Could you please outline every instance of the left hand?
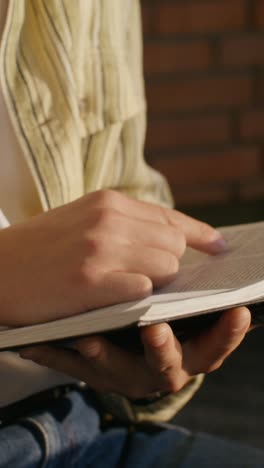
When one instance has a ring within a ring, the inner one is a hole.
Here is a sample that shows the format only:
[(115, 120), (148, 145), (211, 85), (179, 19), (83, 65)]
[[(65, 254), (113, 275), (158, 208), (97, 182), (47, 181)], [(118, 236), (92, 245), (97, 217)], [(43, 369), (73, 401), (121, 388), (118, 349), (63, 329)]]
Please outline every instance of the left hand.
[(40, 346), (21, 350), (20, 354), (23, 358), (32, 360), (41, 365), (47, 366), (86, 382), (93, 389), (100, 392), (115, 392), (133, 399), (144, 398), (156, 392), (176, 392), (185, 386), (195, 374), (212, 372), (220, 367), (225, 360), (237, 347), (242, 341), (250, 326), (251, 317), (249, 310), (243, 307), (224, 312), (218, 322), (198, 336), (181, 345), (175, 337), (169, 324), (164, 323), (145, 327), (140, 330), (142, 342), (144, 346), (144, 355), (138, 355), (119, 348), (100, 336), (83, 338), (75, 341), (74, 350), (56, 349), (50, 346)]

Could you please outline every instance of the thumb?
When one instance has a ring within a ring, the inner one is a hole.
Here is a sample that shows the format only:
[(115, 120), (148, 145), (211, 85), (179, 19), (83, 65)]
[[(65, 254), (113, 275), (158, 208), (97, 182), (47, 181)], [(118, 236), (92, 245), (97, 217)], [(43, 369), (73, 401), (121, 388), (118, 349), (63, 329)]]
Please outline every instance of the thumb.
[(224, 312), (223, 314), (216, 324), (197, 337), (183, 345), (184, 353), (184, 366), (191, 374), (205, 372), (210, 372), (217, 369), (223, 362), (239, 345), (250, 327), (251, 315), (248, 309), (244, 307), (240, 307)]

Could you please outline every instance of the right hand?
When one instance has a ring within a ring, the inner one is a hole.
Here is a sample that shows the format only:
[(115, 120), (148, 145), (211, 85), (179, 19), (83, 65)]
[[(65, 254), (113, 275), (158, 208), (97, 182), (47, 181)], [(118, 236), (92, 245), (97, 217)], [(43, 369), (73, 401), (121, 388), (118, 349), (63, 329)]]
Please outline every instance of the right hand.
[(144, 398), (156, 392), (174, 393), (180, 390), (197, 374), (211, 372), (219, 368), (230, 354), (239, 346), (249, 328), (251, 317), (249, 310), (244, 307), (234, 309), (224, 312), (217, 322), (210, 327), (181, 345), (174, 335), (169, 324), (157, 324), (141, 328), (140, 331), (144, 352), (138, 354), (117, 346), (101, 336), (84, 337), (77, 340), (73, 346), (75, 350), (42, 345), (29, 348), (25, 348), (20, 351), (20, 356), (34, 361), (38, 364), (51, 368), (85, 382), (93, 389), (100, 392), (113, 392), (121, 394), (133, 399)]
[(216, 230), (177, 211), (129, 198), (117, 192), (106, 190), (92, 193), (64, 206), (39, 215), (26, 222), (0, 231), (0, 324), (9, 326), (33, 324), (65, 317), (83, 312), (87, 310), (112, 304), (140, 299), (151, 293), (153, 287), (160, 287), (170, 282), (177, 273), (180, 259), (187, 245), (211, 254), (216, 254), (224, 250), (223, 240)]

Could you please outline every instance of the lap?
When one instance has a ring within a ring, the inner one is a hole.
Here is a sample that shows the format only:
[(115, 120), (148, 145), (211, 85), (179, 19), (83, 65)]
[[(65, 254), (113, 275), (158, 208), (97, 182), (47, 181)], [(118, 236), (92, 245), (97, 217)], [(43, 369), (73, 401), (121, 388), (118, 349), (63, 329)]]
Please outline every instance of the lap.
[(0, 430), (0, 468), (49, 468), (62, 467), (73, 468), (120, 468), (179, 468), (224, 468), (257, 468), (264, 467), (264, 452), (259, 450), (203, 434), (193, 434), (180, 428), (175, 427), (151, 434), (143, 431), (128, 431), (124, 428), (112, 428), (106, 431), (101, 430), (99, 417), (95, 408), (85, 400), (79, 392), (73, 392), (62, 398), (51, 408), (45, 412), (32, 415), (19, 423), (8, 426)]
[(231, 441), (201, 433), (194, 434), (177, 427), (174, 429), (164, 431), (155, 436), (150, 437), (145, 434), (135, 434), (135, 439), (132, 445), (132, 449), (128, 457), (128, 461), (126, 468), (161, 468), (264, 468), (264, 451), (260, 450)]

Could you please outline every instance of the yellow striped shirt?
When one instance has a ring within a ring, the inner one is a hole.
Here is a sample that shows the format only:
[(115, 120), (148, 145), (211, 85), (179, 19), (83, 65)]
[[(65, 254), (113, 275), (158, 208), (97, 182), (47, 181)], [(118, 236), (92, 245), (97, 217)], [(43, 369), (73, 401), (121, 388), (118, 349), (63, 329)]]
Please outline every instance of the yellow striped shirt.
[(0, 64), (1, 82), (9, 113), (38, 189), (43, 208), (48, 209), (71, 201), (88, 192), (103, 188), (116, 189), (137, 198), (152, 201), (166, 205), (172, 202), (167, 184), (162, 176), (147, 165), (144, 160), (145, 118), (146, 109), (142, 71), (142, 45), (139, 0), (129, 1), (129, 9), (124, 7), (124, 0), (10, 0), (7, 20), (1, 50)]
[[(43, 209), (49, 209), (71, 201), (88, 192), (104, 188), (109, 188), (123, 192), (136, 198), (166, 205), (172, 205), (171, 195), (166, 181), (161, 175), (148, 166), (144, 160), (144, 150), (146, 110), (142, 69), (142, 44), (139, 0), (132, 0), (124, 8), (124, 0), (9, 0), (8, 15), (2, 39), (0, 62), (0, 79), (10, 117), (39, 193)], [(196, 390), (202, 380), (198, 378), (192, 381), (180, 392), (148, 408), (127, 408), (128, 401), (114, 396), (104, 399), (103, 406), (133, 420), (166, 419), (181, 408)]]

